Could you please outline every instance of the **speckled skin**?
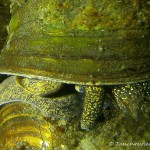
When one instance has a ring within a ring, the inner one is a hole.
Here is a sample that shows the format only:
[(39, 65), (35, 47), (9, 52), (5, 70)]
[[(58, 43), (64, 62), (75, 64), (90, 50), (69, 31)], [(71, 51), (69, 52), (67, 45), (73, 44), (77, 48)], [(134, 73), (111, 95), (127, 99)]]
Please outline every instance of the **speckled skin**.
[(12, 76), (2, 82), (0, 88), (0, 104), (2, 104), (17, 101), (23, 101), (31, 104), (37, 107), (41, 112), (43, 116), (51, 117), (53, 118), (66, 120), (66, 122), (71, 119), (81, 114), (81, 106), (82, 102), (81, 98), (80, 93), (74, 92), (70, 93), (66, 91), (66, 93), (65, 94), (61, 94), (57, 93), (58, 94), (50, 97), (42, 97), (37, 95), (31, 94), (32, 93), (26, 91), (26, 90), (17, 84), (15, 76)]
[(44, 97), (55, 94), (57, 92), (63, 87), (63, 83), (50, 81), (49, 79), (49, 81), (34, 79), (35, 78), (30, 78), (16, 77), (16, 82), (23, 88), (28, 92), (29, 92), (34, 95), (38, 95), (42, 97)]
[[(81, 95), (77, 93), (54, 97), (52, 96), (48, 98), (42, 97), (29, 92), (22, 92), (23, 88), (26, 91), (25, 87), (21, 88), (16, 81), (16, 77), (10, 77), (2, 83), (0, 90), (0, 99), (1, 99), (0, 103), (6, 103), (10, 101), (20, 100), (34, 105), (39, 109), (40, 109), (44, 116), (50, 116), (56, 118), (68, 120), (72, 118), (74, 116), (81, 114), (82, 107), (83, 107), (83, 111), (81, 117), (80, 125), (82, 129), (86, 130), (90, 130), (94, 126), (97, 121), (97, 120), (103, 112), (103, 105), (105, 100), (105, 96), (106, 94), (104, 89), (103, 86), (79, 86), (79, 87), (78, 91), (81, 92)], [(137, 83), (133, 84), (123, 85), (114, 86), (114, 88), (112, 88), (112, 93), (114, 96), (120, 109), (126, 111), (130, 111), (130, 105), (128, 105), (128, 99), (131, 99), (133, 102), (133, 106), (134, 104), (136, 108), (136, 98), (140, 98), (146, 97), (150, 98), (150, 83), (148, 82), (145, 82), (141, 83)], [(83, 106), (81, 106), (82, 102), (83, 100)], [(53, 82), (52, 87), (56, 86), (53, 86)], [(54, 89), (51, 90), (54, 91)], [(81, 99), (82, 96), (82, 101)]]
[[(30, 79), (30, 85), (28, 82), (29, 80), (24, 80), (29, 84), (24, 84), (24, 86), (20, 86), (22, 85), (20, 80), (23, 80), (23, 78), (10, 77), (2, 83), (0, 90), (0, 99), (1, 99), (0, 103), (6, 103), (10, 101), (20, 100), (34, 105), (39, 109), (41, 110), (44, 116), (51, 116), (57, 118), (62, 118), (68, 120), (74, 116), (78, 113), (80, 113), (82, 109), (81, 107), (77, 108), (77, 105), (81, 106), (80, 105), (82, 101), (80, 99), (81, 96), (78, 95), (81, 95), (77, 93), (70, 95), (66, 95), (54, 98), (53, 97), (47, 98), (39, 96), (38, 91), (38, 89), (40, 94), (42, 89), (38, 88), (40, 89), (37, 88), (35, 94), (33, 91), (32, 93), (25, 89), (29, 89), (32, 85), (35, 80), (36, 79)], [(81, 120), (81, 128), (87, 130), (91, 129), (95, 124), (98, 118), (102, 112), (102, 110), (104, 99), (104, 90), (102, 87), (98, 86), (84, 86), (81, 88), (84, 88), (84, 93), (82, 97), (84, 102), (83, 103), (83, 110)], [(55, 87), (54, 83), (55, 84), (53, 81), (50, 88), (49, 86), (49, 92), (54, 91), (58, 92), (58, 88), (55, 88), (58, 86), (57, 82)], [(22, 90), (28, 91), (22, 94)], [(37, 87), (40, 82), (40, 79), (38, 83), (37, 81)], [(49, 85), (50, 87), (50, 83), (49, 81)], [(42, 85), (44, 82), (43, 80)], [(8, 92), (11, 91), (11, 93)], [(7, 87), (6, 89), (4, 88)], [(78, 110), (79, 112), (76, 111)]]
[(99, 86), (100, 87), (92, 86), (84, 86), (85, 92), (83, 107), (83, 111), (81, 121), (81, 128), (87, 130), (92, 128), (95, 124), (95, 123), (102, 112), (102, 110), (104, 99), (104, 90), (103, 88)]
[[(120, 85), (116, 87), (112, 90), (112, 92), (114, 95), (118, 105), (120, 109), (121, 110), (125, 112), (126, 113), (130, 113), (130, 111), (134, 111), (134, 109), (135, 109), (139, 106), (141, 106), (143, 105), (139, 103), (138, 104), (137, 99), (142, 99), (140, 100), (145, 99), (142, 101), (146, 100), (150, 100), (150, 82), (142, 82), (144, 83), (139, 83), (124, 85)], [(136, 114), (136, 110), (135, 110), (134, 115), (138, 115), (139, 114)], [(133, 118), (135, 118), (139, 117), (137, 116), (135, 117)], [(140, 108), (143, 109), (145, 108)], [(146, 104), (146, 101), (145, 102)]]
[[(105, 99), (105, 92), (103, 88), (104, 87), (99, 86), (95, 87), (96, 86), (84, 86), (85, 92), (84, 100), (83, 111), (81, 121), (81, 128), (87, 130), (93, 127), (93, 126), (96, 122), (98, 118), (102, 113), (102, 110)], [(121, 110), (127, 111), (130, 107), (130, 105), (128, 105), (128, 101), (129, 99), (133, 100), (133, 106), (134, 104), (137, 108), (136, 99), (146, 97), (149, 99), (150, 97), (150, 82), (141, 82), (143, 83), (138, 83), (123, 85), (118, 85), (113, 88), (112, 89), (112, 93), (115, 98), (116, 101)], [(129, 107), (127, 110), (126, 106)]]

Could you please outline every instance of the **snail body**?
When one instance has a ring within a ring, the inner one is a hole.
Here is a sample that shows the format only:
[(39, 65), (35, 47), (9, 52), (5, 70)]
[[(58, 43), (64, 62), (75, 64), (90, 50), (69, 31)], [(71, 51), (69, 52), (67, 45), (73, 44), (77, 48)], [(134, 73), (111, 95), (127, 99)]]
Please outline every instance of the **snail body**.
[[(146, 86), (149, 86), (150, 74), (150, 20), (150, 13), (147, 1), (117, 1), (111, 2), (102, 0), (101, 2), (97, 1), (92, 2), (87, 0), (81, 1), (58, 1), (48, 0), (22, 1), (12, 0), (12, 17), (9, 25), (8, 36), (6, 43), (1, 53), (0, 68), (0, 72), (4, 74), (8, 74), (43, 80), (49, 80), (55, 83), (70, 84), (84, 87), (83, 106), (83, 111), (81, 119), (81, 127), (87, 130), (93, 126), (101, 113), (104, 100), (105, 91), (103, 86), (123, 85), (143, 83), (147, 82)], [(125, 13), (128, 12), (128, 17)]]

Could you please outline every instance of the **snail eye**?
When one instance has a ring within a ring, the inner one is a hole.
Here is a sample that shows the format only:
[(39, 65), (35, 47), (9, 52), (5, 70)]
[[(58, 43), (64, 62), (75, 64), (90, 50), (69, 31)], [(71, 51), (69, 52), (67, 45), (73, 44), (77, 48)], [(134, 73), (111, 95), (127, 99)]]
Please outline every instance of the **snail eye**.
[(82, 93), (86, 92), (85, 91), (84, 87), (80, 85), (76, 85), (75, 88), (76, 91)]

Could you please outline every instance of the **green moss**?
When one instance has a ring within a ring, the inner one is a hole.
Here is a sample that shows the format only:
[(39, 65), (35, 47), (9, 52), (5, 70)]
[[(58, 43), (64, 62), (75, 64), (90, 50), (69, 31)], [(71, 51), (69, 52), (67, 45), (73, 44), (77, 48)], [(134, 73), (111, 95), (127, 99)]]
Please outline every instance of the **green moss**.
[(3, 0), (1, 1), (0, 2), (0, 51), (1, 53), (1, 48), (2, 50), (4, 44), (6, 40), (7, 34), (7, 28), (10, 18), (10, 8), (9, 10), (10, 5), (9, 7), (10, 4), (8, 0)]

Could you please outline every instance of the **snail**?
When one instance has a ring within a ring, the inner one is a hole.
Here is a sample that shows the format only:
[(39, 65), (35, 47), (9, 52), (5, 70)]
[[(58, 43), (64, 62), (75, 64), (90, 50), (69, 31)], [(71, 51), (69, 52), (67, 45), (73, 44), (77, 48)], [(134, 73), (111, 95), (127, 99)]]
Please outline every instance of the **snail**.
[[(99, 116), (102, 112), (105, 94), (105, 86), (123, 86), (120, 91), (127, 86), (131, 88), (125, 88), (125, 94), (134, 94), (133, 87), (138, 87), (149, 96), (150, 64), (150, 10), (147, 1), (114, 1), (112, 2), (104, 0), (100, 1), (91, 1), (87, 0), (79, 1), (74, 0), (70, 1), (65, 0), (63, 1), (45, 0), (23, 1), (20, 4), (18, 0), (12, 1), (11, 7), (12, 17), (8, 29), (8, 37), (5, 45), (1, 53), (0, 64), (0, 74), (6, 74), (15, 75), (23, 77), (30, 78), (31, 81), (37, 79), (47, 82), (60, 83), (60, 87), (65, 84), (74, 85), (76, 90), (83, 93), (83, 110), (81, 118), (81, 128), (87, 130), (91, 129), (96, 122)], [(116, 99), (120, 96), (114, 88), (114, 93)]]

